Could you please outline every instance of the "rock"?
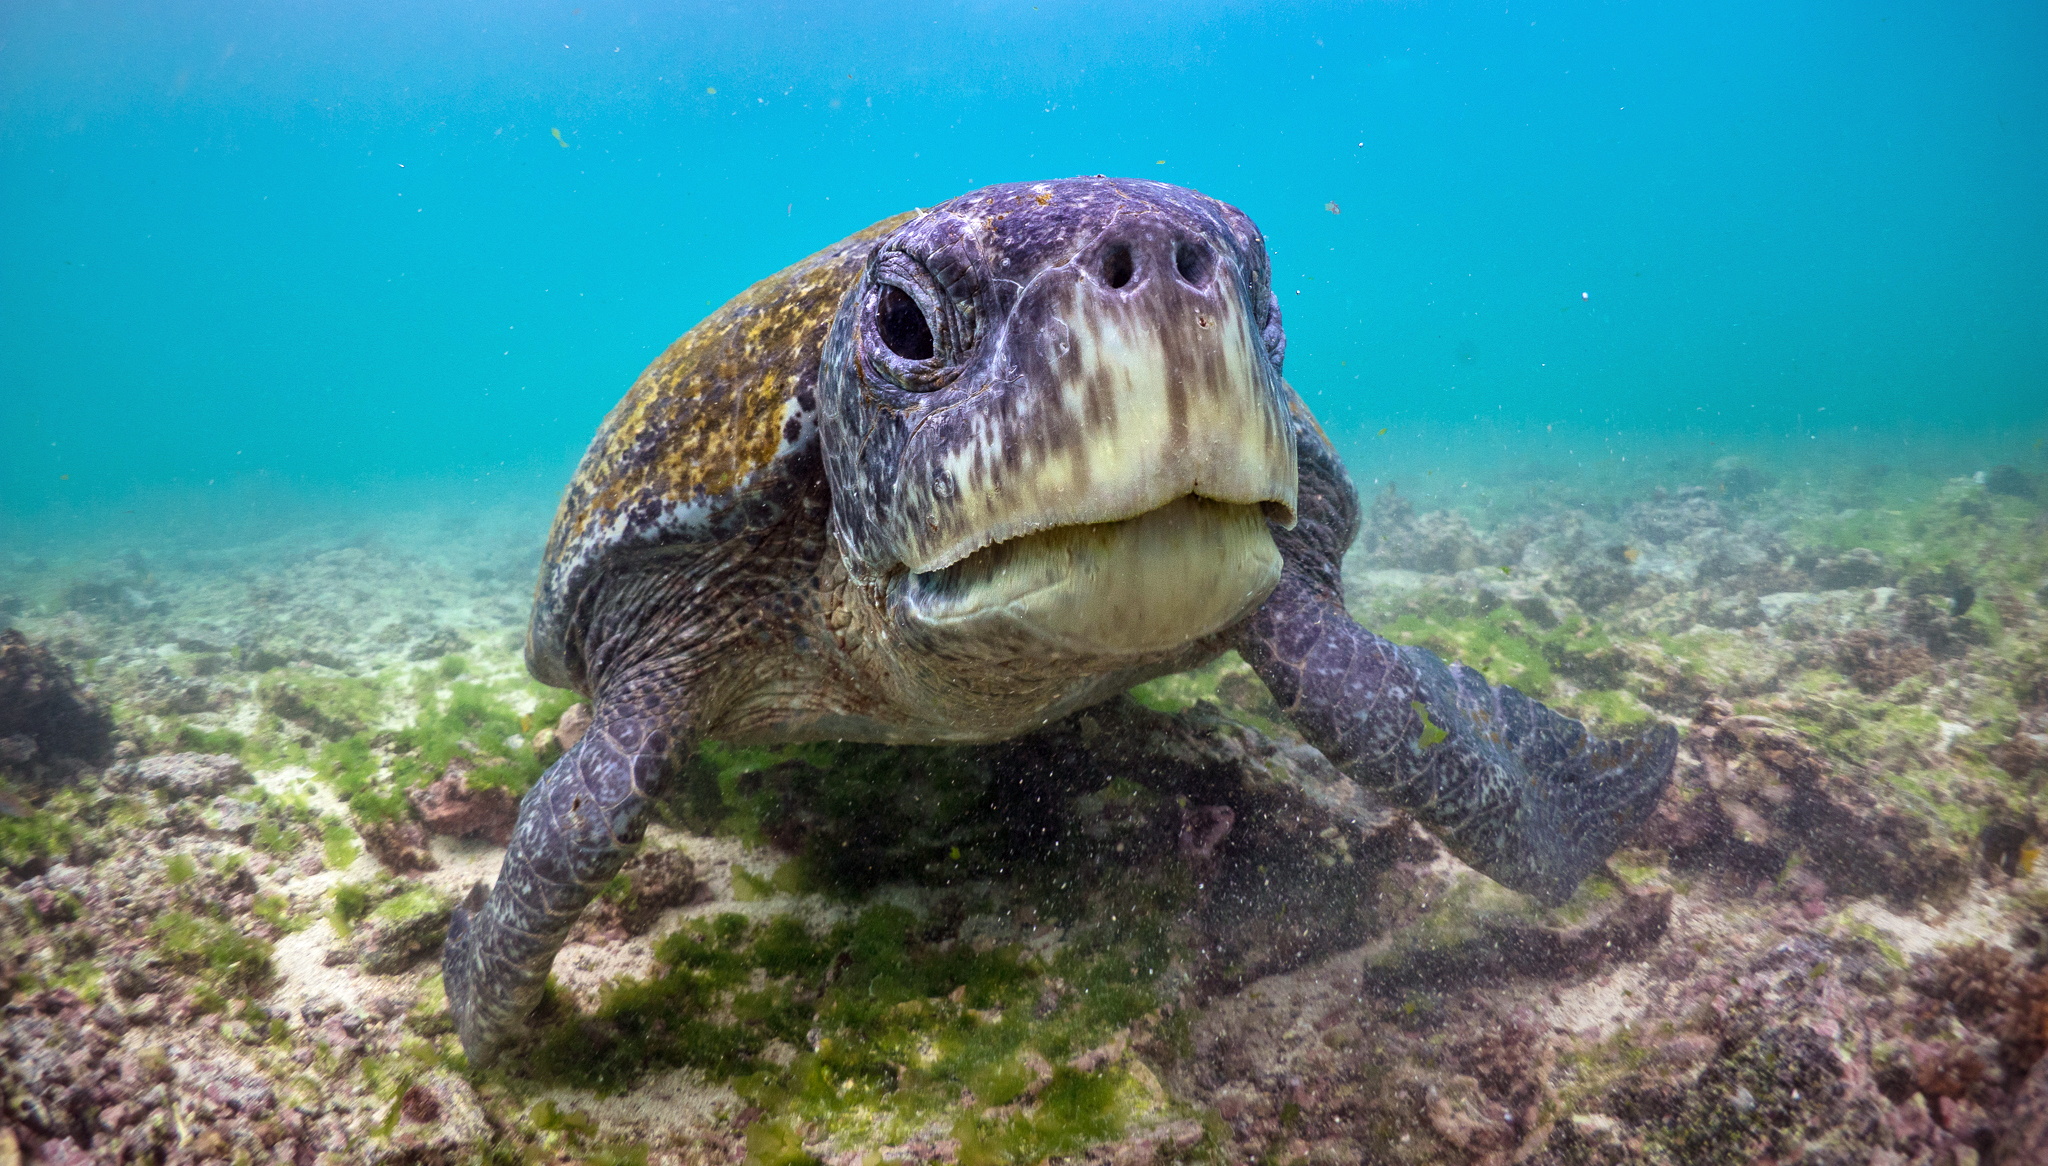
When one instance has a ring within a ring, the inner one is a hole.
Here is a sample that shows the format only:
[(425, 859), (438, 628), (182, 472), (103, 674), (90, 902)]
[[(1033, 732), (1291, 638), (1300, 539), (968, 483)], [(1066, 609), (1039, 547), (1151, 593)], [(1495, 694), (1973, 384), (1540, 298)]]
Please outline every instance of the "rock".
[(1767, 472), (1759, 470), (1739, 456), (1729, 456), (1715, 460), (1713, 466), (1722, 493), (1731, 498), (1742, 498), (1767, 490), (1777, 483), (1777, 477)]
[(124, 764), (108, 776), (117, 787), (132, 790), (160, 790), (173, 802), (216, 795), (230, 787), (248, 782), (250, 777), (240, 760), (228, 754), (181, 753), (152, 756), (131, 764)]
[(1990, 760), (2016, 780), (2031, 783), (2034, 788), (2039, 788), (2042, 774), (2048, 770), (2048, 709), (2024, 710), (2010, 738), (1992, 750)]
[(2029, 1166), (2048, 1161), (2048, 1058), (2043, 1058), (2034, 1065), (2017, 1091), (2003, 1132), (1997, 1142), (1992, 1162), (1999, 1166)]
[(1836, 665), (1863, 693), (1874, 694), (1885, 691), (1901, 680), (1924, 672), (1933, 667), (1933, 656), (1920, 644), (1910, 640), (1896, 639), (1874, 629), (1860, 629), (1849, 633), (1842, 638), (1836, 652)]
[(455, 900), (422, 885), (383, 902), (351, 932), (350, 943), (368, 972), (386, 975), (405, 971), (422, 958), (438, 951), (445, 936)]
[(620, 873), (626, 881), (624, 889), (616, 892), (609, 889), (587, 907), (577, 922), (572, 937), (587, 942), (610, 942), (647, 932), (667, 909), (696, 901), (708, 892), (688, 855), (674, 848), (647, 848), (628, 862)]
[(1558, 601), (1539, 587), (1522, 580), (1489, 580), (1480, 585), (1480, 592), (1491, 605), (1506, 604), (1523, 617), (1544, 630), (1554, 629), (1562, 623), (1563, 618)]
[(376, 822), (365, 822), (358, 818), (355, 824), (365, 850), (392, 872), (402, 874), (438, 869), (438, 864), (432, 854), (426, 830), (419, 821), (408, 817)]
[(246, 844), (263, 818), (256, 806), (229, 796), (216, 796), (204, 816), (208, 831)]
[(264, 708), (281, 718), (301, 726), (326, 739), (339, 740), (366, 729), (365, 721), (358, 710), (348, 707), (348, 702), (329, 700), (316, 683), (297, 680), (288, 675), (266, 677), (258, 686), (258, 697)]
[(1358, 543), (1364, 561), (1375, 566), (1448, 574), (1483, 565), (1495, 565), (1512, 561), (1519, 553), (1519, 547), (1512, 553), (1498, 541), (1474, 531), (1465, 515), (1443, 509), (1416, 516), (1412, 504), (1390, 486), (1373, 499)]
[(1885, 565), (1879, 555), (1865, 548), (1855, 548), (1841, 555), (1819, 559), (1810, 572), (1817, 587), (1824, 590), (1833, 590), (1894, 585), (1900, 574)]
[(517, 818), (518, 801), (509, 790), (499, 786), (472, 788), (467, 781), (474, 766), (459, 757), (450, 763), (441, 777), (426, 787), (412, 792), (410, 798), (428, 832), (454, 837), (484, 837), (498, 845), (508, 844)]
[(32, 749), (17, 741), (9, 750), (21, 759), (0, 764), (28, 775), (59, 768), (67, 760), (77, 766), (101, 765), (111, 758), (113, 714), (94, 695), (76, 682), (71, 670), (43, 646), (31, 645), (19, 630), (0, 630), (0, 739), (26, 738)]
[(423, 661), (434, 660), (447, 655), (468, 650), (472, 646), (469, 640), (451, 629), (439, 628), (419, 641), (407, 655), (411, 661)]
[(593, 719), (592, 711), (588, 703), (578, 702), (564, 711), (554, 727), (555, 737), (562, 750), (566, 751), (574, 746), (589, 728)]
[(1850, 897), (1881, 894), (1903, 908), (1923, 900), (1951, 903), (1968, 888), (1972, 861), (1910, 807), (1893, 804), (1878, 792), (1881, 787), (1844, 772), (1794, 731), (1764, 716), (1727, 716), (1725, 701), (1704, 705), (1686, 745), (1699, 765), (1682, 767), (1646, 838), (1672, 847), (1674, 861), (1689, 868), (1728, 869), (1755, 876), (1777, 872), (1796, 849), (1812, 861), (1815, 872), (1835, 894)]
[(1659, 887), (1626, 890), (1593, 918), (1576, 925), (1561, 927), (1547, 922), (1521, 897), (1474, 876), (1445, 890), (1425, 915), (1370, 944), (1365, 953), (1364, 988), (1393, 996), (1417, 986), (1438, 992), (1455, 985), (1498, 978), (1509, 973), (1547, 977), (1589, 975), (1608, 962), (1636, 957), (1663, 937), (1669, 922), (1673, 892)]
[(367, 1160), (375, 1166), (442, 1166), (468, 1160), (494, 1137), (490, 1123), (472, 1087), (463, 1079), (442, 1071), (433, 1071), (413, 1083), (399, 1099), (398, 1122), (388, 1137), (373, 1144)]
[(182, 675), (164, 664), (158, 663), (134, 670), (125, 682), (123, 702), (156, 715), (177, 716), (203, 712), (233, 704), (235, 695), (202, 679)]
[(2030, 500), (2036, 498), (2037, 494), (2034, 482), (2026, 473), (2011, 465), (1997, 465), (1986, 475), (1984, 484), (1988, 493)]
[(1629, 507), (1622, 520), (1623, 528), (1637, 541), (1658, 544), (1680, 542), (1700, 530), (1723, 527), (1727, 524), (1721, 508), (1702, 486), (1682, 487), (1673, 494), (1659, 489), (1652, 500), (1637, 503)]

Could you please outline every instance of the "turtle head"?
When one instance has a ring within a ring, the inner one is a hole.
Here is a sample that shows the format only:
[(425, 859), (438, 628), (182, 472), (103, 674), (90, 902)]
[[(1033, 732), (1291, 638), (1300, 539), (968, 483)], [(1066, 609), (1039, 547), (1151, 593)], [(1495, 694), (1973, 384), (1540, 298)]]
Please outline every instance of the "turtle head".
[(820, 368), (819, 423), (833, 499), (831, 527), (852, 576), (884, 599), (893, 624), (944, 638), (1006, 636), (1032, 651), (1114, 658), (1156, 656), (1236, 623), (1276, 585), (1281, 565), (1267, 522), (1292, 525), (1297, 486), (1296, 451), (1280, 372), (1285, 341), (1261, 235), (1242, 211), (1188, 190), (1154, 182), (1096, 178), (988, 187), (923, 212), (882, 239), (840, 305)]

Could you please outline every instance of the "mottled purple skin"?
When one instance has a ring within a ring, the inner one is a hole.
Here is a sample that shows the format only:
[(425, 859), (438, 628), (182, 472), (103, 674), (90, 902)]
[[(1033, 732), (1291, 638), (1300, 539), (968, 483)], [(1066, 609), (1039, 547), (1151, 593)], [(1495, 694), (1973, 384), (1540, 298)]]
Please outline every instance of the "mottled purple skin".
[(1664, 725), (1634, 739), (1596, 739), (1582, 725), (1461, 664), (1448, 664), (1421, 648), (1390, 643), (1354, 623), (1343, 606), (1340, 562), (1359, 529), (1357, 493), (1326, 441), (1301, 434), (1299, 519), (1293, 531), (1273, 531), (1287, 564), (1280, 584), (1240, 632), (1237, 648), (1271, 690), (1287, 719), (1340, 769), (1384, 800), (1405, 809), (1470, 866), (1551, 906), (1562, 902), (1638, 827), (1660, 798), (1673, 769), (1678, 733)]
[[(875, 578), (954, 533), (951, 503), (1086, 435), (1076, 428), (1025, 424), (1045, 387), (1082, 380), (1077, 349), (1063, 366), (1050, 363), (1039, 337), (1063, 326), (1054, 316), (1066, 287), (1099, 279), (1105, 250), (1126, 247), (1138, 271), (1171, 271), (1177, 246), (1198, 248), (1206, 280), (1234, 280), (1276, 376), (1284, 358), (1285, 336), (1262, 235), (1242, 211), (1190, 190), (1157, 182), (1100, 178), (989, 187), (938, 205), (885, 238), (869, 268), (912, 294), (933, 324), (935, 351), (928, 361), (906, 361), (872, 339), (876, 277), (856, 288), (843, 305), (826, 346), (820, 423), (828, 435), (825, 454), (834, 491), (833, 528), (856, 575)], [(947, 453), (971, 447), (976, 424), (1018, 436), (1004, 445), (1002, 463), (976, 464), (963, 481), (942, 468)], [(1168, 369), (1170, 382), (1197, 381), (1194, 370)], [(1168, 352), (1168, 360), (1193, 361), (1185, 352)]]
[[(1358, 498), (1326, 438), (1278, 375), (1285, 345), (1262, 238), (1243, 213), (1195, 193), (1157, 183), (1096, 178), (978, 190), (911, 220), (860, 252), (833, 248), (790, 270), (838, 272), (790, 298), (760, 284), (719, 317), (734, 339), (699, 338), (717, 352), (712, 400), (730, 383), (794, 385), (773, 460), (747, 468), (727, 493), (663, 497), (661, 483), (695, 480), (686, 465), (662, 478), (616, 459), (674, 455), (675, 441), (646, 443), (608, 422), (584, 467), (640, 484), (616, 495), (595, 525), (565, 502), (538, 599), (529, 658), (593, 698), (595, 723), (526, 796), (496, 887), (475, 889), (453, 916), (444, 955), (444, 985), (470, 1064), (486, 1066), (522, 1026), (576, 917), (638, 844), (645, 811), (680, 757), (702, 740), (761, 727), (760, 693), (798, 701), (844, 628), (828, 621), (849, 580), (899, 564), (947, 521), (954, 490), (937, 488), (938, 456), (968, 417), (1001, 418), (1071, 371), (1032, 363), (1032, 348), (1006, 342), (1054, 325), (1034, 306), (1033, 281), (1087, 278), (1102, 270), (1100, 248), (1121, 242), (1140, 264), (1176, 263), (1174, 248), (1194, 244), (1215, 264), (1202, 278), (1232, 280), (1285, 402), (1300, 467), (1296, 526), (1272, 529), (1285, 564), (1279, 587), (1240, 626), (1193, 646), (1193, 658), (1238, 646), (1307, 738), (1352, 778), (1408, 812), (1484, 874), (1555, 904), (1639, 824), (1669, 780), (1676, 744), (1669, 727), (1630, 741), (1604, 741), (1524, 696), (1415, 648), (1394, 645), (1356, 626), (1343, 609), (1339, 565), (1358, 528)], [(859, 330), (872, 327), (876, 279), (893, 273), (916, 286), (936, 343), (931, 362), (882, 356)], [(735, 409), (709, 418), (681, 413), (679, 433), (705, 441)], [(656, 538), (617, 519), (641, 512), (666, 516)], [(1056, 443), (1080, 436), (1040, 426), (1030, 440)], [(774, 345), (755, 342), (761, 320), (773, 322)], [(1129, 678), (1110, 670), (1103, 696)]]

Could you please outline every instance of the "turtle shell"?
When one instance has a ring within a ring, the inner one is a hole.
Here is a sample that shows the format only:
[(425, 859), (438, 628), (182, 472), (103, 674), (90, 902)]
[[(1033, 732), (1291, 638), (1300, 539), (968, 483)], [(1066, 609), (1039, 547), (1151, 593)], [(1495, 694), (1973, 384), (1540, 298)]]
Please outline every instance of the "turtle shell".
[(647, 367), (600, 425), (558, 507), (544, 556), (527, 638), (527, 666), (542, 682), (589, 692), (579, 632), (595, 585), (622, 562), (674, 554), (673, 568), (687, 573), (692, 559), (766, 524), (821, 472), (815, 414), (821, 352), (843, 294), (857, 279), (876, 241), (914, 216), (914, 211), (883, 220), (751, 286), (688, 331)]

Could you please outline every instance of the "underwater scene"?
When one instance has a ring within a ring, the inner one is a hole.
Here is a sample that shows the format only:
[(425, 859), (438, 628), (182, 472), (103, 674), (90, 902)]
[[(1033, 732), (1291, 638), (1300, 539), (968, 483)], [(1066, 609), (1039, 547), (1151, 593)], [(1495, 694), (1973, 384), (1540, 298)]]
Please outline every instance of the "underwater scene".
[(655, 3), (218, 5), (80, 0), (0, 9), (0, 1163), (574, 1164), (1193, 1163), (1604, 1166), (2048, 1164), (2048, 45), (2040, 5), (1556, 3)]

